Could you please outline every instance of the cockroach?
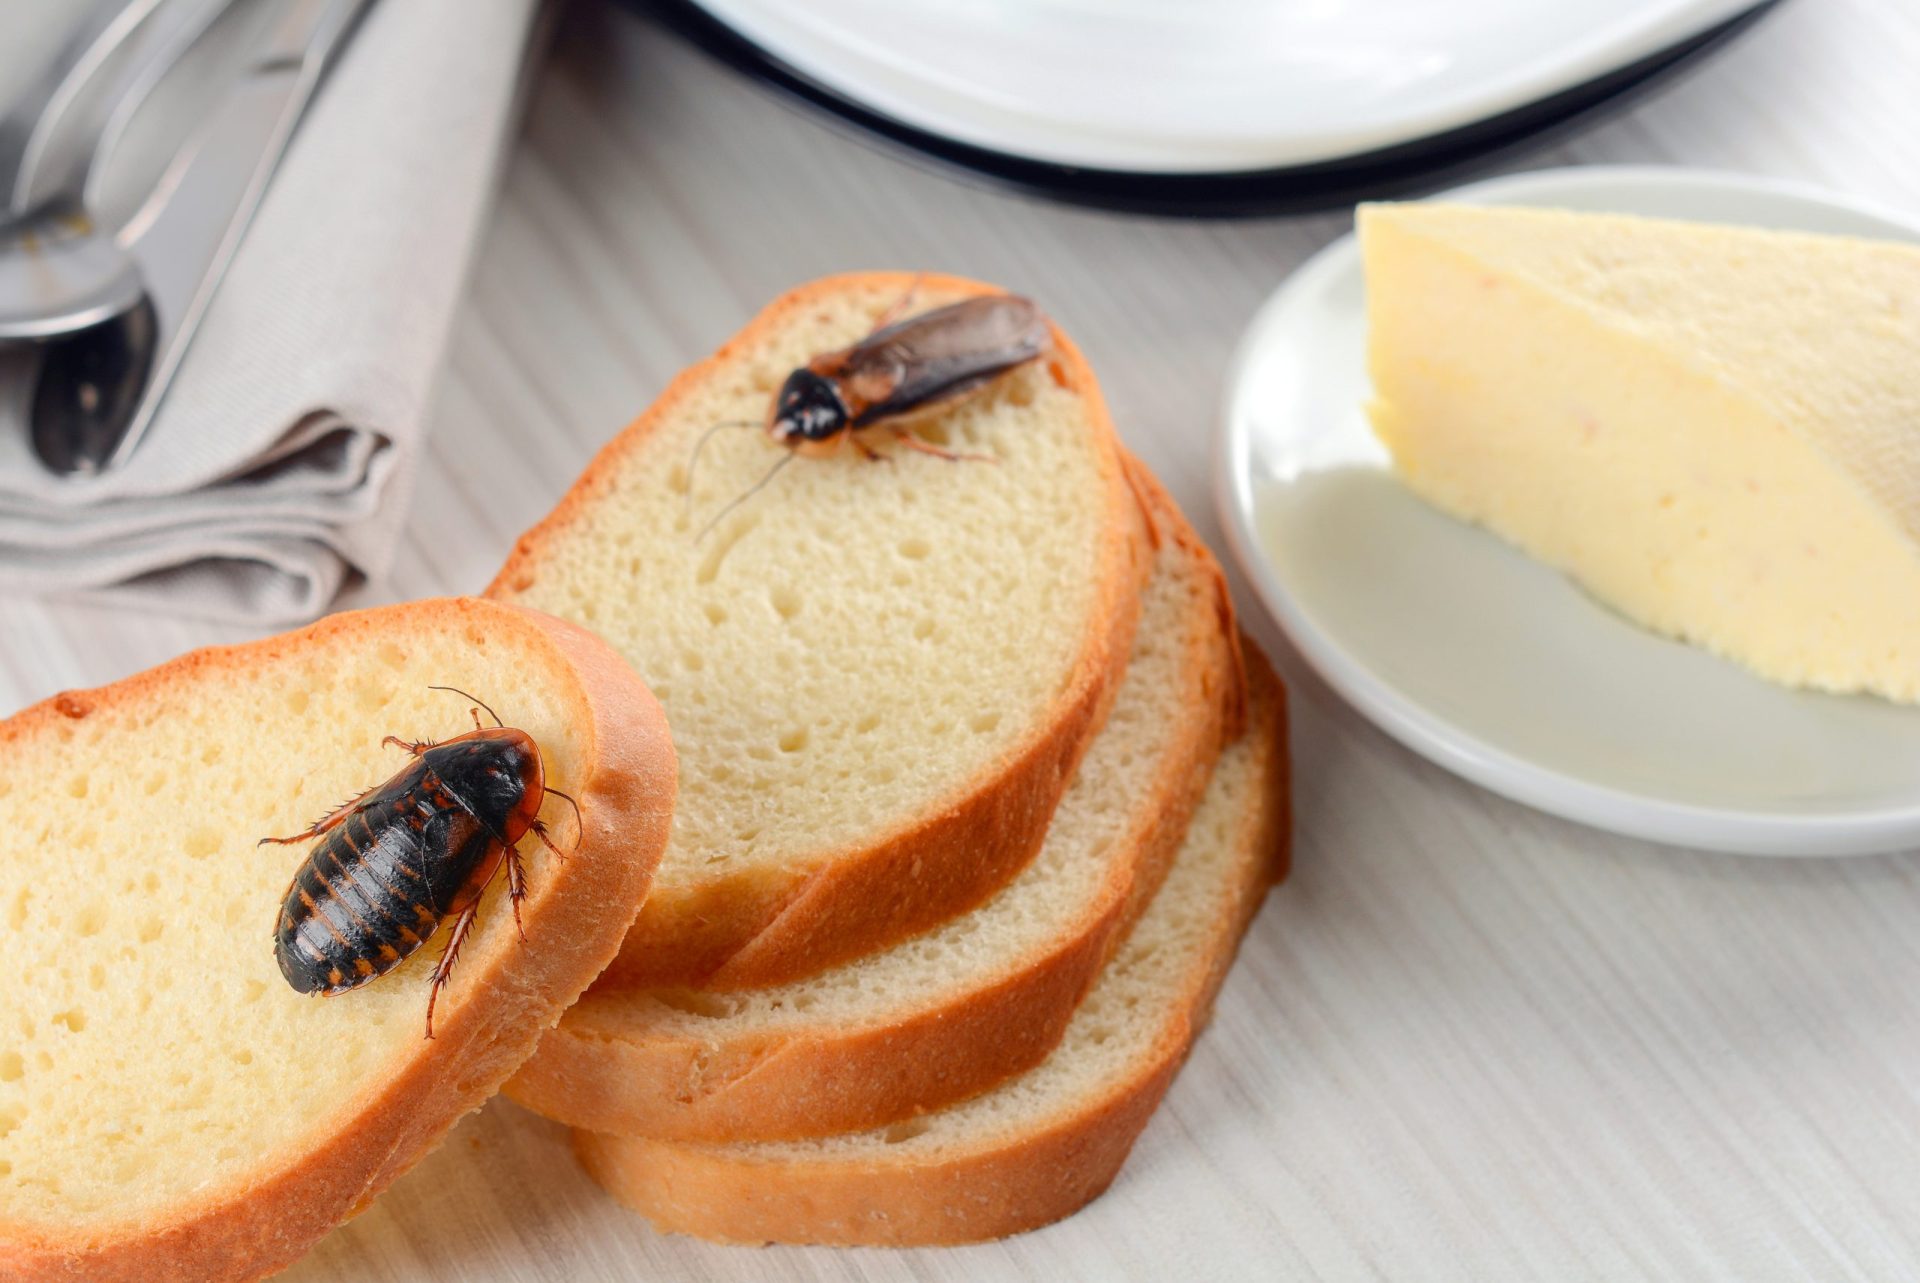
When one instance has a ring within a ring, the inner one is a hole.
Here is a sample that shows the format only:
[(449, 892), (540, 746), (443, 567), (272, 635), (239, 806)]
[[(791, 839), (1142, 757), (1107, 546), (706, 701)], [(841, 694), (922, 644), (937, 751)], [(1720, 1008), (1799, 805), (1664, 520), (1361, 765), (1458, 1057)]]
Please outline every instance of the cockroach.
[[(578, 825), (580, 808), (571, 796), (546, 785), (540, 748), (525, 731), (505, 726), (491, 708), (454, 687), (435, 687), (472, 699), (475, 730), (439, 743), (386, 736), (381, 745), (403, 748), (413, 759), (390, 779), (333, 809), (299, 835), (263, 838), (260, 844), (289, 844), (319, 839), (289, 884), (275, 925), (275, 951), (280, 970), (295, 992), (330, 996), (357, 988), (391, 971), (426, 942), (447, 917), (454, 921), (429, 989), (425, 1037), (433, 1038), (433, 1010), (476, 915), (479, 900), (503, 863), (507, 871), (509, 897), (520, 938), (520, 904), (526, 893), (525, 871), (516, 844), (529, 831), (563, 860), (538, 814), (548, 793), (572, 803)], [(497, 727), (484, 728), (478, 709), (486, 708)]]
[(729, 422), (715, 425), (701, 437), (688, 468), (688, 496), (698, 456), (713, 432), (724, 428), (763, 427), (772, 441), (788, 450), (755, 485), (729, 503), (707, 523), (701, 534), (762, 488), (794, 457), (833, 455), (846, 441), (867, 461), (884, 459), (859, 434), (868, 428), (885, 427), (902, 446), (950, 461), (984, 459), (946, 451), (907, 432), (905, 422), (979, 392), (1000, 376), (1047, 353), (1051, 334), (1045, 317), (1031, 300), (1015, 295), (981, 295), (893, 322), (913, 293), (912, 289), (871, 332), (849, 347), (814, 356), (786, 377), (763, 422)]

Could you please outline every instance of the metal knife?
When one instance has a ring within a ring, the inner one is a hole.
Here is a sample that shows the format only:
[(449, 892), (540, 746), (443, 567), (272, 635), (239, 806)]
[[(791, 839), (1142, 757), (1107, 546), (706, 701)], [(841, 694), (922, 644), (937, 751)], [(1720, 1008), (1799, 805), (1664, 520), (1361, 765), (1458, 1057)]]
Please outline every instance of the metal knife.
[(141, 210), (127, 225), (128, 245), (138, 262), (156, 315), (159, 349), (138, 411), (103, 466), (112, 467), (129, 457), (151, 422), (212, 295), (242, 238), (295, 126), (336, 51), (368, 0), (288, 0), (284, 12), (250, 57), (239, 80), (180, 153)]

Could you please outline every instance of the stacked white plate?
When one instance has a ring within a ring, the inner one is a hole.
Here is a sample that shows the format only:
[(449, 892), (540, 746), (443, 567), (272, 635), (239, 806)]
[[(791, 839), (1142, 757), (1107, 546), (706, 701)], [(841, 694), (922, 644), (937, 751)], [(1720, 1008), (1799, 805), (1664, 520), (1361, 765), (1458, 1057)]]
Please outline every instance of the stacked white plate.
[(704, 9), (774, 57), (856, 103), (934, 135), (1028, 160), (1143, 173), (1215, 173), (1288, 168), (1360, 155), (1434, 136), (1530, 105), (1683, 43), (1755, 7), (1757, 0), (1368, 0), (1364, 3), (1278, 3), (1274, 0), (811, 0), (698, 0)]

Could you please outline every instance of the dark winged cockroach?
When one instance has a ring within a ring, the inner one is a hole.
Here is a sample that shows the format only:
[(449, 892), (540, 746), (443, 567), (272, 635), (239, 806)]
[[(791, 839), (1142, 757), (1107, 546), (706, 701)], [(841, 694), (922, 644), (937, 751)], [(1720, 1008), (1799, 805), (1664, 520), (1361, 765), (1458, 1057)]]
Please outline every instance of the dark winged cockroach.
[(481, 896), (503, 862), (517, 928), (527, 885), (516, 844), (529, 830), (562, 859), (538, 814), (548, 792), (578, 806), (561, 791), (546, 786), (540, 748), (524, 731), (505, 727), (489, 707), (497, 728), (486, 729), (473, 709), (475, 730), (444, 742), (383, 739), (412, 754), (412, 761), (391, 778), (331, 811), (299, 835), (263, 838), (261, 844), (319, 840), (291, 881), (276, 922), (275, 945), (279, 969), (295, 991), (327, 996), (354, 989), (386, 973), (421, 947), (446, 917), (454, 919), (444, 952), (433, 973), (426, 1015), (426, 1037), (433, 1037), (433, 1009), (474, 919)]
[[(886, 319), (857, 344), (813, 357), (786, 377), (763, 423), (719, 423), (702, 437), (689, 464), (688, 494), (691, 499), (691, 475), (708, 437), (721, 428), (763, 426), (772, 440), (788, 450), (755, 485), (729, 503), (707, 523), (706, 530), (770, 481), (796, 455), (829, 456), (846, 441), (868, 461), (883, 458), (857, 434), (866, 429), (885, 426), (902, 446), (951, 461), (985, 458), (948, 452), (907, 432), (905, 422), (980, 391), (1001, 375), (1043, 355), (1051, 345), (1048, 321), (1032, 301), (1016, 295), (986, 295), (970, 298), (891, 323)], [(891, 311), (904, 310), (906, 298)]]

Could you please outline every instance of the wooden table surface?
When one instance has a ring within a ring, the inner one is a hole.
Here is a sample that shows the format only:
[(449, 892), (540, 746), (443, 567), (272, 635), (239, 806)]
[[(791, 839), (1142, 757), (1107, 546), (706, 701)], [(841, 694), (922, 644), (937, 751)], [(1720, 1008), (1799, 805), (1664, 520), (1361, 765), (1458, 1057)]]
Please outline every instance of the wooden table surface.
[[(1110, 1194), (1070, 1221), (1005, 1243), (929, 1252), (727, 1249), (652, 1234), (576, 1171), (558, 1127), (497, 1101), (287, 1277), (298, 1280), (955, 1279), (1011, 1277), (1264, 1278), (1915, 1278), (1920, 1272), (1920, 873), (1913, 859), (1754, 861), (1653, 846), (1549, 819), (1460, 782), (1389, 741), (1302, 670), (1237, 581), (1238, 596), (1296, 688), (1297, 871), (1256, 921), (1209, 1030)], [(880, 266), (957, 270), (1034, 293), (1078, 339), (1103, 379), (1121, 429), (1220, 549), (1208, 487), (1213, 415), (1228, 353), (1253, 310), (1297, 262), (1348, 227), (1347, 215), (1191, 225), (1060, 209), (971, 187), (885, 154), (777, 101), (616, 8), (585, 0), (568, 15), (538, 83), (457, 327), (409, 529), (394, 572), (356, 602), (480, 589), (516, 534), (546, 511), (598, 444), (776, 291), (823, 272)], [(1686, 79), (1571, 142), (1520, 163), (1680, 162), (1799, 178), (1920, 210), (1920, 7), (1909, 0), (1790, 0), (1755, 30)], [(243, 638), (246, 630), (62, 604), (0, 602), (0, 709), (119, 677), (197, 644)]]

